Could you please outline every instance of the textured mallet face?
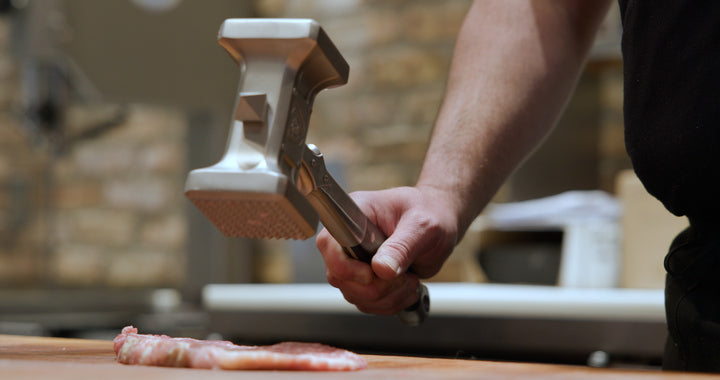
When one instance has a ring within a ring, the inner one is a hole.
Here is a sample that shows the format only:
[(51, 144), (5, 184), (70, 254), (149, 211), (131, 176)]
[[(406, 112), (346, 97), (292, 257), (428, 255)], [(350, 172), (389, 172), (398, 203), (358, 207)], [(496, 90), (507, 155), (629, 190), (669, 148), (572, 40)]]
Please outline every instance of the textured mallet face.
[(315, 226), (311, 225), (284, 196), (276, 194), (250, 193), (219, 191), (190, 190), (185, 193), (192, 202), (225, 236), (234, 237), (266, 239), (267, 238), (290, 239), (306, 239), (312, 237), (315, 232)]

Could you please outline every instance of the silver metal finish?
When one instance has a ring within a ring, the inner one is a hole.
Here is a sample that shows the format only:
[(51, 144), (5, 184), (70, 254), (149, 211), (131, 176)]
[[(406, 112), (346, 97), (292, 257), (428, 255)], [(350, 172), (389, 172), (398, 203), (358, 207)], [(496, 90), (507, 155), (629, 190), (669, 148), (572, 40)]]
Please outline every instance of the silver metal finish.
[[(307, 144), (303, 158), (303, 164), (298, 180), (298, 187), (318, 213), (321, 221), (331, 234), (340, 244), (348, 255), (369, 264), (386, 237), (367, 217), (352, 199), (337, 183), (327, 170), (325, 164), (323, 155), (315, 145)], [(412, 326), (420, 325), (428, 316), (430, 309), (429, 290), (421, 283), (417, 290), (417, 302), (399, 313), (398, 317), (406, 324)]]
[[(318, 217), (351, 257), (369, 263), (386, 237), (367, 217), (327, 171), (322, 154), (316, 147), (305, 144), (313, 101), (319, 91), (347, 83), (349, 66), (316, 21), (305, 19), (227, 19), (220, 28), (218, 41), (243, 69), (226, 151), (221, 161), (211, 167), (192, 170), (186, 180), (185, 194), (206, 217), (227, 236), (258, 238), (305, 239), (314, 235)], [(399, 315), (401, 320), (410, 325), (420, 324), (429, 313), (429, 297), (425, 286), (418, 288), (418, 302)]]
[(302, 168), (297, 182), (299, 190), (303, 193), (317, 211), (323, 224), (337, 241), (344, 247), (352, 247), (362, 243), (366, 234), (370, 234), (372, 243), (366, 247), (370, 252), (375, 252), (384, 240), (382, 233), (373, 225), (350, 197), (338, 184), (327, 170), (322, 154), (316, 146), (309, 144), (305, 149)]

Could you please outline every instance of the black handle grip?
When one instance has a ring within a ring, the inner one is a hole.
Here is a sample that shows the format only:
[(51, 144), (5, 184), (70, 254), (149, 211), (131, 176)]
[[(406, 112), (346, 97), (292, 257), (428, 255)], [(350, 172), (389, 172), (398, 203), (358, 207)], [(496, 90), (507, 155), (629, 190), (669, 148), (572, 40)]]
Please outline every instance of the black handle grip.
[[(366, 263), (370, 264), (372, 258), (382, 243), (386, 238), (379, 228), (366, 217), (366, 232), (362, 242), (356, 246), (350, 247), (344, 247), (345, 252), (350, 256)], [(406, 324), (412, 326), (420, 325), (429, 316), (430, 304), (429, 291), (425, 285), (421, 283), (418, 289), (418, 298), (417, 302), (397, 314), (401, 321)]]
[[(362, 211), (352, 199), (338, 184), (326, 169), (323, 156), (319, 150), (313, 145), (305, 145), (302, 169), (299, 173), (298, 187), (318, 213), (321, 221), (330, 233), (341, 245), (346, 253), (351, 257), (364, 262), (370, 264), (373, 257), (386, 238), (384, 234), (378, 228)], [(418, 301), (397, 315), (406, 324), (415, 326), (421, 323), (427, 318), (429, 311), (429, 295), (426, 285), (420, 284), (418, 291)]]

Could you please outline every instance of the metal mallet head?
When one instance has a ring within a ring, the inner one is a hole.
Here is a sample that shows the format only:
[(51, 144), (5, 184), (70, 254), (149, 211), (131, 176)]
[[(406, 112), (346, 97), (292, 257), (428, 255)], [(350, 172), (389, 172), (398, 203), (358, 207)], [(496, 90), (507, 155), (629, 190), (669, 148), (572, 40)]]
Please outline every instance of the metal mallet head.
[(241, 77), (226, 152), (216, 165), (191, 171), (186, 180), (185, 194), (209, 220), (227, 236), (256, 238), (306, 239), (314, 235), (318, 222), (317, 213), (295, 186), (304, 151), (309, 119), (314, 98), (320, 90), (347, 83), (349, 66), (320, 26), (314, 20), (300, 19), (227, 19), (220, 27), (218, 41), (241, 67)]
[[(321, 90), (347, 83), (349, 66), (316, 21), (301, 19), (228, 19), (221, 25), (218, 41), (243, 68), (226, 151), (221, 160), (213, 166), (191, 171), (187, 177), (185, 194), (205, 216), (227, 236), (253, 238), (305, 239), (314, 235), (319, 219), (351, 257), (368, 263), (386, 238), (327, 172), (322, 155), (317, 148), (305, 144), (309, 119), (315, 97)], [(425, 285), (418, 288), (418, 302), (398, 315), (405, 324), (418, 325), (427, 317), (429, 310), (429, 296)]]

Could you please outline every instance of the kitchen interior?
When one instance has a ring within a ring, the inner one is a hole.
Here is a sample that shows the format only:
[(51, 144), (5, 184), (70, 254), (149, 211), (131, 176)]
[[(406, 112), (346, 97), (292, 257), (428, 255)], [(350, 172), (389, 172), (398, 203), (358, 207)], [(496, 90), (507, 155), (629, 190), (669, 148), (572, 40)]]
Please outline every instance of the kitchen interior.
[(619, 13), (613, 8), (598, 37), (576, 91), (556, 129), (501, 189), (486, 212), (477, 219), (441, 272), (427, 281), (432, 300), (429, 319), (418, 327), (403, 326), (397, 318), (362, 315), (325, 281), (324, 265), (312, 239), (305, 241), (235, 239), (224, 237), (182, 194), (188, 171), (216, 163), (225, 147), (240, 71), (216, 41), (218, 26), (227, 18), (311, 18), (317, 20), (351, 66), (348, 84), (319, 94), (315, 102), (307, 139), (322, 149), (329, 169), (348, 192), (412, 185), (420, 169), (432, 125), (442, 97), (455, 37), (471, 0), (270, 0), (202, 2), (198, 0), (13, 0), (0, 3), (0, 334), (97, 339), (112, 339), (124, 325), (134, 324), (141, 332), (227, 340), (242, 344), (268, 344), (288, 340), (317, 341), (365, 353), (415, 356), (659, 369), (666, 335), (663, 301), (664, 270), (661, 262), (671, 238), (686, 226), (686, 220), (672, 216), (647, 194), (633, 173), (624, 149), (622, 123), (622, 71)]

